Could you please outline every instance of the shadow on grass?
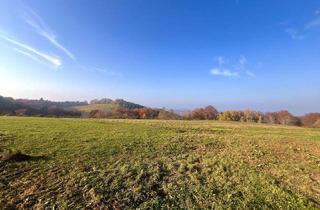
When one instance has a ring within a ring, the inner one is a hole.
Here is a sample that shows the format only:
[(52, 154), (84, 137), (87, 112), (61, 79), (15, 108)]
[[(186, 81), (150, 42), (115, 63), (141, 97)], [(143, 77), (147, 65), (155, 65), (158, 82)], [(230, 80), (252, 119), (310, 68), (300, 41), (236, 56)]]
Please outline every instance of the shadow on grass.
[(25, 154), (24, 154), (20, 151), (16, 151), (8, 149), (0, 149), (0, 161), (11, 162), (15, 162), (30, 161), (47, 160), (50, 158), (46, 156), (33, 156)]

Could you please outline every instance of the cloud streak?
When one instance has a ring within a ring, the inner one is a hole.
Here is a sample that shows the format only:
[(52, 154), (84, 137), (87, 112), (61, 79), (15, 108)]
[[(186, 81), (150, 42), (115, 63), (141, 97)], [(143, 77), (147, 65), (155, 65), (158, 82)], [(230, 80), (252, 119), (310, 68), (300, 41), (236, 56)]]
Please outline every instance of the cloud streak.
[(233, 77), (235, 77), (239, 76), (239, 73), (237, 72), (232, 72), (231, 70), (227, 69), (217, 68), (215, 68), (211, 70), (210, 73), (215, 76)]
[(285, 31), (286, 33), (290, 35), (291, 38), (296, 40), (300, 40), (304, 39), (304, 35), (301, 35), (296, 29), (292, 28), (287, 28)]
[(68, 49), (58, 42), (57, 38), (53, 31), (52, 31), (41, 17), (35, 12), (29, 8), (25, 10), (22, 16), (23, 20), (35, 30), (38, 34), (46, 39), (57, 48), (64, 52), (67, 56), (73, 60), (76, 60), (76, 58)]
[(317, 10), (315, 13), (316, 17), (310, 21), (304, 24), (304, 27), (300, 27), (300, 29), (294, 28), (293, 27), (285, 29), (285, 32), (293, 39), (297, 40), (301, 40), (305, 38), (305, 34), (309, 31), (315, 28), (320, 27), (320, 18), (318, 15), (320, 14), (320, 10)]
[(0, 34), (0, 38), (8, 42), (16, 47), (26, 50), (28, 52), (23, 51), (24, 53), (20, 50), (20, 54), (21, 53), (28, 56), (32, 54), (37, 56), (42, 59), (50, 63), (55, 67), (58, 67), (62, 65), (62, 63), (59, 58), (49, 55), (38, 50), (26, 44), (13, 39), (6, 36), (2, 34)]
[(37, 62), (42, 64), (46, 64), (44, 62), (34, 55), (26, 51), (20, 49), (14, 48), (13, 49), (13, 50), (23, 55), (28, 57)]
[(247, 73), (245, 74), (251, 77), (255, 77), (255, 74), (247, 70), (245, 73)]
[(121, 72), (120, 72), (109, 70), (104, 69), (100, 68), (92, 67), (85, 66), (81, 64), (78, 64), (79, 68), (83, 70), (84, 71), (92, 73), (98, 73), (105, 76), (112, 77), (120, 77), (122, 76)]
[(317, 18), (307, 23), (305, 27), (306, 29), (310, 29), (315, 27), (319, 27), (320, 25), (320, 18)]

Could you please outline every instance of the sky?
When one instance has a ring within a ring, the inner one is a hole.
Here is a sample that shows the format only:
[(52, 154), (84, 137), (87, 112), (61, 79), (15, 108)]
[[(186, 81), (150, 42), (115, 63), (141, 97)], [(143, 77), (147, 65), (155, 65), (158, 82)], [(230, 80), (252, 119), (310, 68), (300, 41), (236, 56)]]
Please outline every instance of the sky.
[(171, 109), (184, 110), (211, 104), (220, 110), (233, 109), (253, 109), (261, 111), (273, 111), (286, 109), (295, 114), (302, 114), (308, 112), (320, 112), (320, 0), (270, 0), (266, 1), (242, 0), (105, 0), (27, 0), (0, 0), (0, 95), (21, 98), (60, 100), (88, 100), (105, 97), (114, 99), (120, 98), (152, 107), (165, 107)]

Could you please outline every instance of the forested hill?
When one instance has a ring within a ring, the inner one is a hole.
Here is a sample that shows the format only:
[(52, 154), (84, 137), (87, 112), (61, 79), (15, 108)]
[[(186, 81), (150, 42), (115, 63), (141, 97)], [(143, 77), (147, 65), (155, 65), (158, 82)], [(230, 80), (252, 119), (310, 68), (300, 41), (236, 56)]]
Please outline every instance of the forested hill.
[(114, 100), (105, 98), (99, 100), (95, 99), (89, 102), (85, 101), (67, 101), (59, 102), (41, 99), (37, 100), (33, 99), (15, 99), (10, 97), (6, 97), (0, 96), (0, 115), (29, 115), (52, 116), (80, 116), (82, 111), (91, 111), (97, 107), (111, 107), (116, 108), (131, 109), (144, 108), (144, 106), (123, 100), (124, 99), (118, 99)]
[(96, 104), (106, 104), (115, 106), (127, 109), (134, 109), (145, 108), (142, 105), (126, 101), (122, 99), (118, 99), (114, 100), (108, 98), (104, 98), (99, 100), (97, 99), (91, 100), (90, 103), (91, 105)]

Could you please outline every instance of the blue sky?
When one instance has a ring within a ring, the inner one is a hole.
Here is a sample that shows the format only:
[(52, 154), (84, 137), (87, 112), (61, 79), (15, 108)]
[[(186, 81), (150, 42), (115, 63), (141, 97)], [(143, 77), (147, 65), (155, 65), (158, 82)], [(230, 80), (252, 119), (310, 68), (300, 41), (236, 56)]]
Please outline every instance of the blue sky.
[(265, 111), (287, 109), (296, 114), (320, 110), (320, 2), (316, 0), (270, 0), (266, 1), (240, 0), (213, 0), (209, 1), (173, 0), (108, 0), (104, 1), (74, 0), (57, 0), (53, 1), (33, 0), (28, 1), (0, 0), (0, 95), (22, 98), (38, 98), (42, 97), (53, 100), (87, 100), (104, 97), (121, 98), (153, 107), (164, 107), (182, 110), (212, 104), (220, 110), (249, 108)]

